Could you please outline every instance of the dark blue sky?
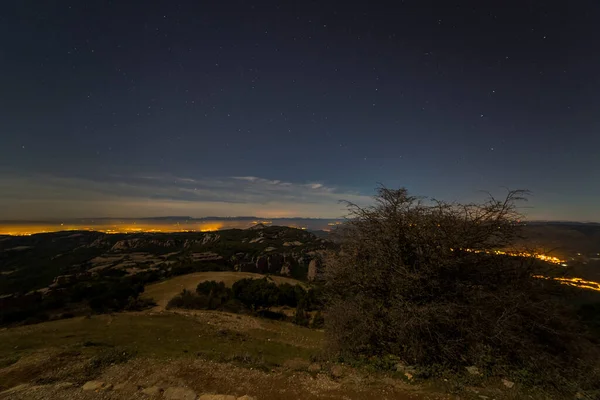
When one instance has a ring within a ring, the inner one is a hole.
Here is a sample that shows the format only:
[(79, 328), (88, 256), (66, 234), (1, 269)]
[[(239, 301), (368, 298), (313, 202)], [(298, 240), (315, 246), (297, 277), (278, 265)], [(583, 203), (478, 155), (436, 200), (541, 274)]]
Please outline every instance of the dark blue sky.
[(41, 217), (187, 215), (342, 216), (338, 198), (365, 203), (378, 182), (392, 187), (405, 186), (415, 194), (465, 201), (480, 198), (479, 189), (501, 194), (505, 187), (530, 189), (533, 193), (527, 212), (531, 218), (600, 221), (600, 3), (590, 0), (572, 2), (502, 1), (293, 2), (199, 1), (29, 1), (3, 2), (0, 16), (0, 219)]

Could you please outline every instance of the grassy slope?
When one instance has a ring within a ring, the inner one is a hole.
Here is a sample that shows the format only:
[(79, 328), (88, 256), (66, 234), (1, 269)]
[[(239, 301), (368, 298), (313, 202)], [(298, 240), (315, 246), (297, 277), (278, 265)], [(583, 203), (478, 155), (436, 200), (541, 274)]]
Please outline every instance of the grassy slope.
[[(246, 278), (260, 279), (265, 277), (265, 275), (242, 272), (201, 272), (178, 276), (168, 280), (149, 285), (146, 287), (142, 297), (154, 299), (157, 304), (157, 310), (164, 309), (169, 301), (184, 289), (186, 289), (194, 291), (200, 282), (213, 280), (216, 281), (222, 281), (228, 286), (241, 279)], [(287, 282), (293, 285), (298, 284), (305, 285), (301, 282), (290, 278), (275, 276), (271, 276), (271, 279), (278, 284)]]
[[(197, 318), (175, 313), (157, 314), (125, 313), (112, 316), (106, 315), (94, 316), (90, 318), (75, 318), (9, 329), (0, 332), (0, 358), (13, 357), (20, 357), (39, 350), (52, 348), (65, 350), (85, 348), (119, 347), (143, 356), (158, 358), (168, 358), (199, 354), (209, 359), (233, 357), (237, 354), (252, 353), (262, 353), (267, 364), (279, 364), (288, 358), (309, 356), (312, 348), (316, 348), (320, 345), (322, 333), (288, 324), (276, 324), (270, 321), (258, 321), (259, 325), (243, 331), (235, 331), (210, 322), (212, 313), (207, 312)], [(289, 327), (295, 331), (300, 330), (308, 340), (301, 346), (290, 345), (285, 337), (290, 336)], [(244, 323), (240, 316), (239, 324)], [(282, 329), (273, 329), (278, 325)], [(234, 320), (238, 316), (231, 315)]]
[[(312, 357), (320, 355), (324, 344), (323, 332), (307, 329), (291, 324), (239, 315), (208, 311), (182, 311), (178, 312), (151, 312), (125, 313), (68, 319), (8, 329), (0, 330), (0, 392), (23, 383), (47, 385), (44, 390), (4, 396), (0, 393), (0, 399), (37, 400), (58, 398), (83, 399), (100, 398), (97, 393), (82, 392), (79, 385), (88, 380), (99, 379), (114, 384), (125, 382), (146, 387), (157, 384), (163, 386), (189, 386), (199, 393), (232, 393), (239, 396), (248, 393), (262, 400), (305, 399), (436, 399), (451, 398), (427, 386), (405, 384), (398, 374), (391, 376), (343, 366), (343, 377), (331, 378), (330, 368), (338, 368), (325, 363), (319, 373), (306, 372)], [(520, 398), (516, 393), (492, 388), (486, 392), (478, 388), (478, 392), (498, 399)], [(55, 382), (76, 382), (76, 387), (63, 392), (52, 389)], [(111, 399), (142, 398), (112, 392), (101, 398)], [(480, 399), (476, 393), (463, 393), (465, 399)], [(120, 360), (120, 354), (134, 355)]]
[[(414, 400), (449, 398), (398, 381), (382, 380), (376, 376), (366, 375), (345, 367), (344, 378), (332, 378), (327, 368), (318, 374), (306, 372), (312, 356), (320, 353), (323, 343), (323, 333), (290, 324), (219, 312), (195, 311), (194, 312), (126, 313), (69, 319), (7, 329), (0, 331), (0, 399), (24, 400), (73, 399), (114, 399), (147, 398), (139, 393), (111, 392), (104, 394), (81, 391), (80, 386), (88, 380), (97, 379), (114, 384), (123, 383), (142, 386), (187, 386), (199, 393), (251, 394), (262, 400), (305, 399), (349, 399), (366, 400), (372, 398)], [(65, 381), (77, 383), (72, 389), (54, 389), (56, 383)], [(42, 390), (30, 385), (31, 390), (16, 388), (20, 384), (41, 385)], [(133, 354), (133, 358), (120, 359), (120, 354)], [(1, 392), (14, 387), (12, 392)]]

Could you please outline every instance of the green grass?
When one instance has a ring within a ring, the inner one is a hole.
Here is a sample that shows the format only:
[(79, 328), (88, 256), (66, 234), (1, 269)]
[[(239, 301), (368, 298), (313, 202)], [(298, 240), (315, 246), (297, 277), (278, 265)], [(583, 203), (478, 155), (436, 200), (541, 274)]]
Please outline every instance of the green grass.
[[(267, 322), (266, 329), (252, 329), (240, 332), (225, 329), (188, 316), (168, 313), (159, 315), (130, 313), (112, 316), (95, 316), (91, 318), (76, 318), (11, 329), (0, 332), (0, 359), (12, 359), (43, 350), (79, 351), (87, 355), (93, 356), (108, 348), (118, 348), (141, 357), (168, 359), (179, 357), (199, 357), (221, 361), (235, 361), (239, 359), (250, 359), (267, 366), (279, 365), (289, 358), (308, 358), (317, 351), (321, 338), (321, 333), (287, 324), (271, 325)], [(306, 341), (305, 336), (310, 340), (308, 347), (305, 343), (293, 344), (296, 339)]]

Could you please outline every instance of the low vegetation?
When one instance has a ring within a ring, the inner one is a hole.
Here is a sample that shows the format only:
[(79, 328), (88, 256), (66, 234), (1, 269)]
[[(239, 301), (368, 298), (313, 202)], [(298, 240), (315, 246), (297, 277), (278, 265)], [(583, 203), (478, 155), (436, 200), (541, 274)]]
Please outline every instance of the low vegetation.
[(159, 233), (106, 234), (98, 232), (59, 232), (19, 237), (2, 237), (0, 244), (0, 326), (28, 324), (86, 314), (142, 309), (151, 305), (147, 296), (139, 297), (146, 285), (193, 273), (238, 271), (280, 274), (286, 277), (305, 279), (313, 252), (326, 248), (330, 243), (302, 230), (283, 227), (260, 227), (252, 230), (231, 229), (212, 233), (189, 232)]
[[(319, 288), (310, 288), (306, 291), (301, 285), (292, 285), (288, 283), (276, 284), (266, 277), (261, 279), (246, 278), (236, 281), (231, 288), (227, 287), (224, 282), (206, 281), (199, 283), (194, 293), (186, 289), (169, 301), (167, 308), (217, 310), (238, 313), (247, 313), (266, 318), (278, 320), (289, 320), (297, 325), (319, 328), (324, 326), (324, 319), (320, 311), (313, 319), (309, 311), (320, 310), (323, 306), (323, 294)], [(295, 308), (293, 317), (289, 318), (283, 312), (271, 310), (278, 307)]]
[(340, 232), (341, 251), (329, 255), (325, 271), (327, 292), (329, 296), (325, 326), (330, 346), (344, 359), (392, 358), (428, 370), (464, 372), (466, 367), (474, 366), (486, 376), (503, 376), (516, 381), (541, 386), (559, 392), (572, 394), (581, 389), (593, 391), (600, 388), (598, 339), (580, 321), (568, 298), (569, 289), (551, 281), (533, 278), (548, 273), (548, 265), (532, 259), (494, 255), (492, 251), (509, 245), (518, 238), (520, 226), (517, 202), (524, 199), (525, 192), (511, 192), (502, 200), (491, 198), (482, 204), (452, 204), (409, 196), (406, 190), (380, 188), (374, 207), (364, 208), (349, 203), (350, 218)]

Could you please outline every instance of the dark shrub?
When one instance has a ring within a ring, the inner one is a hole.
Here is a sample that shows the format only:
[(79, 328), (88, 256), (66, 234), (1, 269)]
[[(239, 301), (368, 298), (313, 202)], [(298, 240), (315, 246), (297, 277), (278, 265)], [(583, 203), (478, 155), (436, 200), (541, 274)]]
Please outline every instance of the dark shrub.
[(239, 300), (231, 298), (221, 306), (220, 310), (223, 311), (233, 313), (244, 313), (248, 311), (248, 309)]
[(209, 281), (205, 281), (198, 284), (196, 291), (199, 294), (209, 295), (212, 293), (221, 293), (226, 291), (226, 287), (224, 282)]
[(491, 198), (482, 204), (451, 204), (409, 196), (406, 190), (380, 188), (374, 207), (364, 208), (349, 204), (350, 218), (340, 233), (341, 250), (326, 259), (325, 277), (328, 300), (326, 327), (330, 345), (343, 355), (356, 356), (394, 355), (411, 364), (426, 365), (439, 364), (464, 370), (463, 366), (476, 365), (488, 372), (515, 376), (532, 374), (538, 383), (550, 385), (561, 391), (573, 390), (576, 385), (599, 387), (598, 348), (579, 333), (583, 330), (574, 312), (561, 297), (564, 288), (552, 281), (534, 278), (535, 275), (547, 274), (550, 266), (535, 259), (494, 255), (493, 250), (510, 246), (519, 235), (519, 215), (516, 211), (516, 201), (521, 199), (522, 192), (510, 192), (505, 200)]
[(241, 302), (247, 307), (256, 310), (262, 308), (267, 308), (276, 305), (278, 301), (279, 291), (277, 285), (265, 278), (261, 279), (243, 279), (238, 281), (233, 284), (232, 289), (234, 297)]
[(140, 298), (129, 297), (128, 303), (125, 307), (125, 310), (130, 311), (140, 311), (156, 306), (156, 302), (152, 299)]
[(277, 303), (278, 305), (292, 307), (292, 308), (297, 306), (299, 300), (305, 296), (306, 294), (305, 290), (299, 285), (292, 285), (288, 283), (284, 283), (278, 286), (279, 292)]
[(295, 313), (293, 319), (293, 323), (302, 326), (308, 326), (310, 321), (310, 316), (305, 310), (302, 306), (303, 305), (299, 304), (295, 311)]
[(209, 300), (208, 309), (215, 310), (220, 308), (224, 304), (228, 302), (232, 296), (232, 291), (225, 286), (224, 282), (209, 281), (205, 281), (200, 283), (197, 287), (196, 292), (200, 295), (208, 296)]
[(207, 309), (209, 306), (209, 296), (197, 294), (188, 290), (184, 289), (181, 293), (169, 301), (167, 305), (167, 309), (173, 308), (194, 309)]
[(311, 323), (311, 328), (317, 329), (321, 329), (323, 328), (325, 324), (325, 320), (321, 312), (319, 311), (318, 310), (313, 319)]
[(265, 309), (257, 311), (256, 315), (260, 317), (269, 319), (282, 321), (287, 319), (286, 315), (280, 312), (277, 312), (269, 310), (263, 310)]
[(310, 288), (305, 294), (303, 305), (306, 310), (309, 311), (319, 310), (323, 308), (324, 304), (324, 293), (322, 287), (319, 286)]

